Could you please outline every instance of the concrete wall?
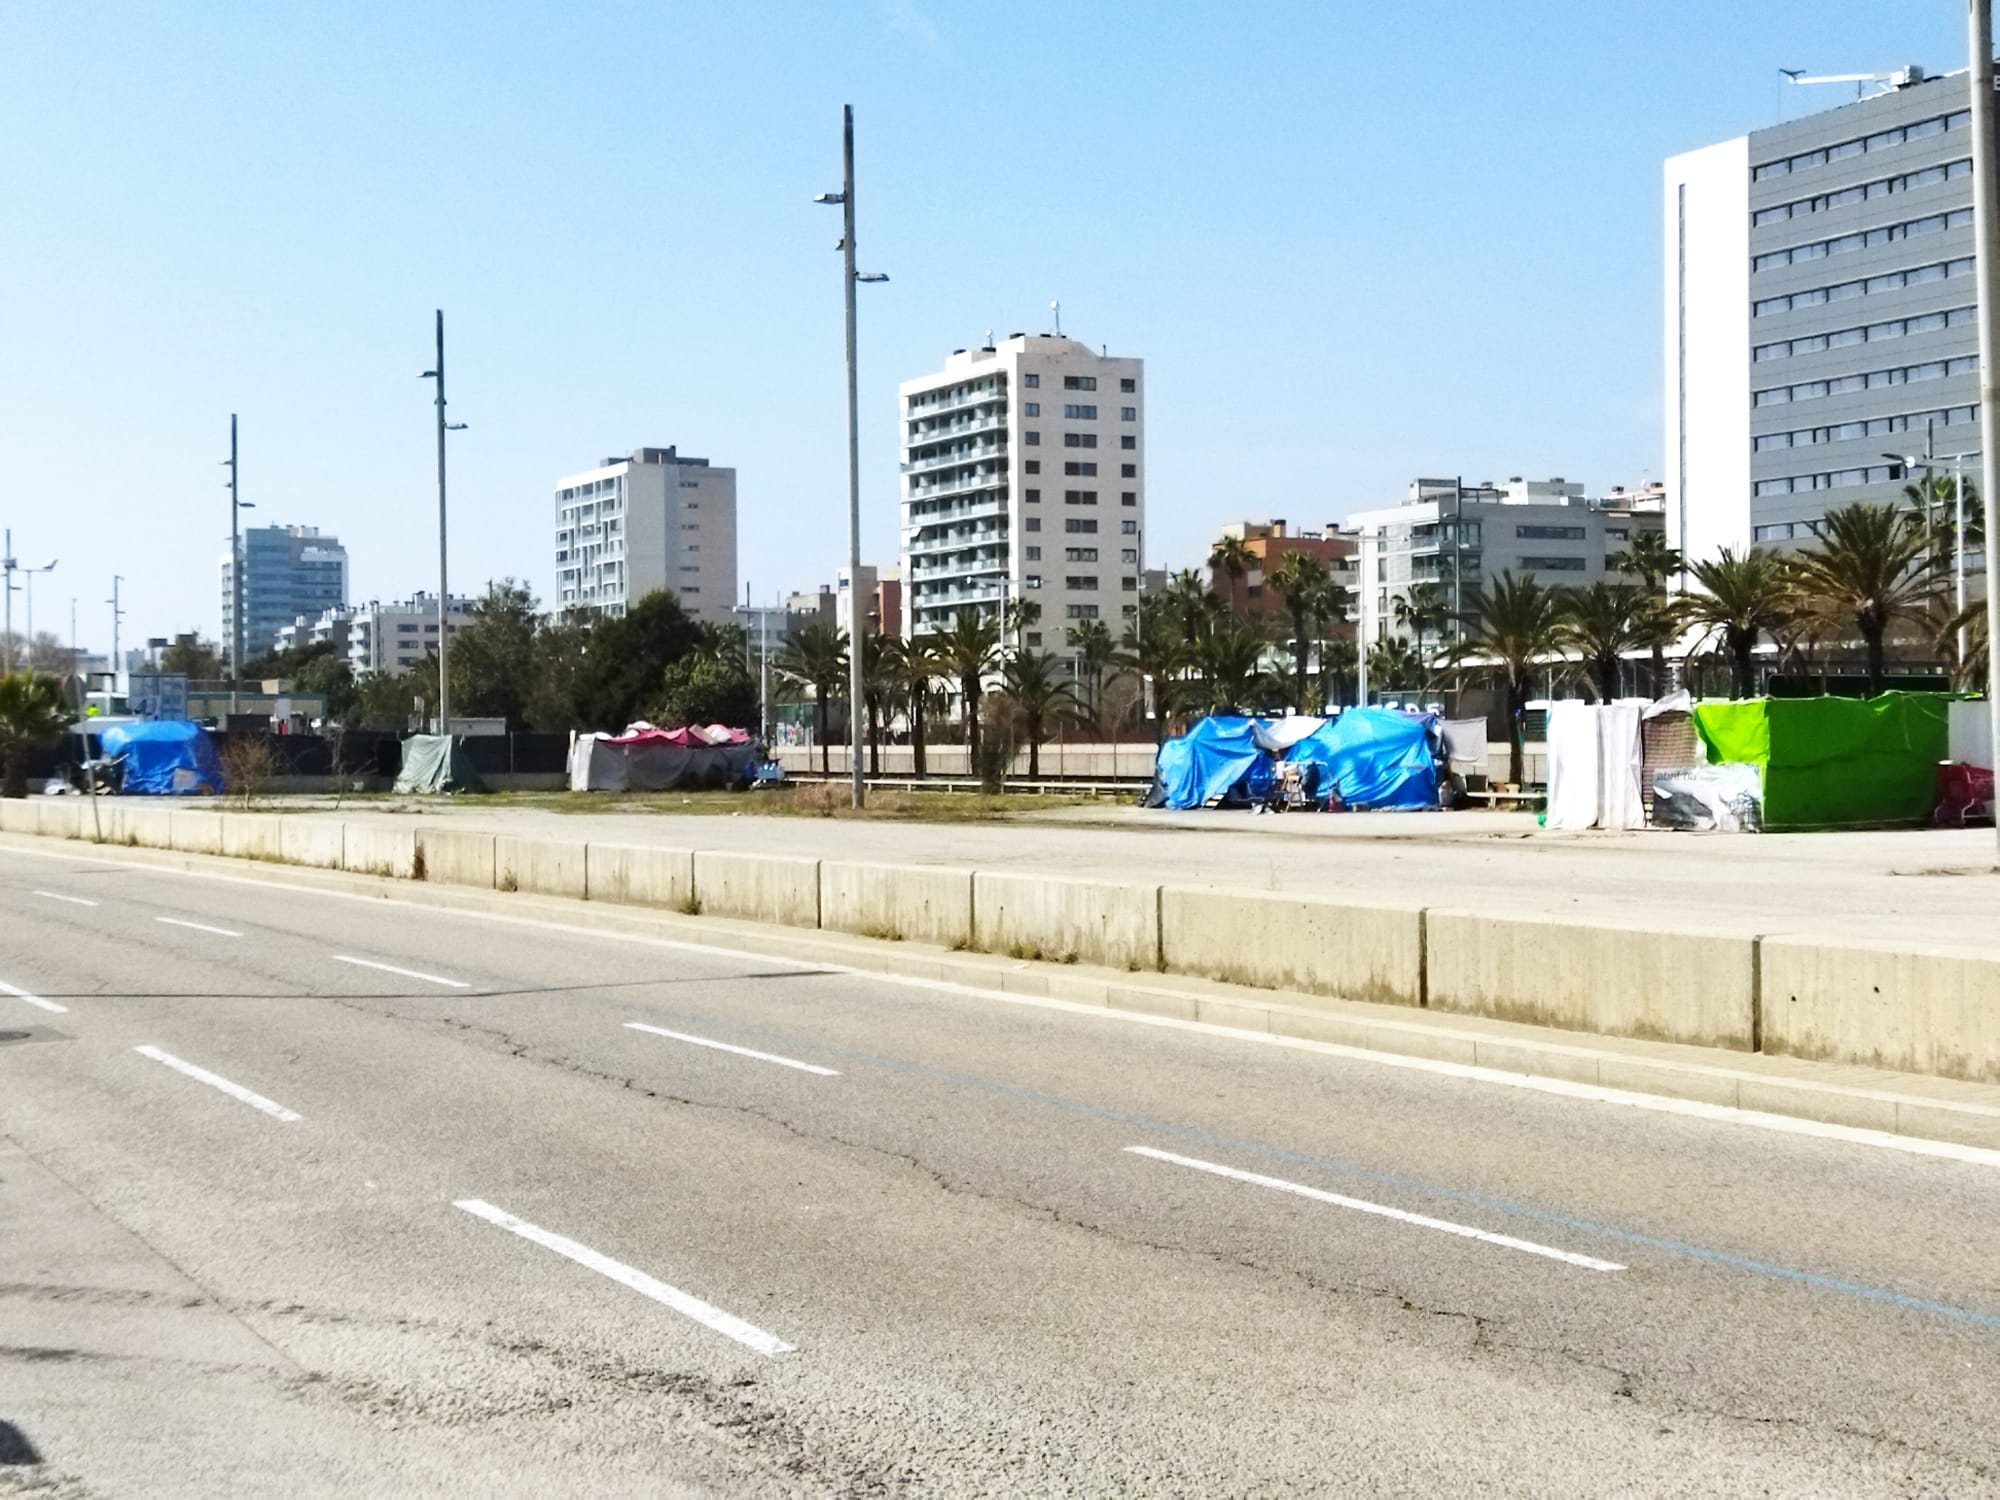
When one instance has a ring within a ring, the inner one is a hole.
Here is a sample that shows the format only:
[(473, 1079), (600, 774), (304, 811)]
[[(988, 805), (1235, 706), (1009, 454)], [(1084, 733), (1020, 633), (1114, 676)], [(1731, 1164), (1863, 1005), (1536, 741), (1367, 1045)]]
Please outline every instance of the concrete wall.
[(1423, 1004), (1424, 918), (1421, 910), (1311, 900), (1288, 896), (1167, 887), (1161, 890), (1159, 922), (1164, 968), (1169, 972), (1202, 976), (1226, 982), (1343, 998), (1417, 1006)]
[(352, 872), (376, 874), (405, 879), (413, 878), (416, 861), (417, 830), (413, 828), (397, 828), (368, 825), (343, 824), (342, 868)]
[(819, 926), (819, 886), (818, 861), (811, 859), (697, 851), (694, 856), (696, 898), (702, 914), (735, 917), (801, 927)]
[(1944, 948), (1895, 948), (1885, 944), (1771, 937), (1762, 940), (1760, 953), (1764, 1051), (1808, 1058), (1859, 1064), (2000, 1084), (2000, 958)]
[(973, 877), (970, 871), (923, 867), (900, 867), (874, 864), (824, 861), (820, 862), (820, 925), (826, 929), (870, 936), (915, 941), (953, 949), (970, 947), (973, 940)]
[(0, 833), (39, 835), (39, 816), (33, 799), (13, 798), (0, 798)]
[(975, 946), (983, 951), (1067, 962), (1081, 962), (1135, 970), (1152, 970), (1160, 968), (1159, 888), (1031, 875), (981, 873), (974, 874)]
[(496, 889), (582, 899), (586, 893), (586, 845), (575, 841), (498, 836), (495, 840), (494, 882)]
[(286, 817), (277, 820), (280, 824), (280, 852), (284, 862), (322, 868), (338, 869), (343, 867), (344, 853), (343, 826), (337, 823), (316, 819)]
[(586, 894), (590, 900), (651, 907), (687, 912), (695, 907), (694, 855), (692, 850), (591, 843), (586, 848)]
[(169, 816), (171, 847), (178, 852), (214, 855), (223, 853), (223, 817), (219, 812), (177, 808), (171, 810)]
[(1431, 909), (1426, 914), (1426, 988), (1430, 1008), (1590, 1032), (1744, 1050), (1755, 1046), (1755, 939), (1592, 925)]
[(282, 839), (282, 824), (287, 820), (281, 815), (239, 813), (221, 815), (222, 831), (222, 852), (231, 857), (282, 861), (284, 857)]
[(426, 880), (433, 883), (473, 886), (488, 889), (495, 888), (495, 835), (469, 831), (426, 828), (417, 833), (417, 847)]

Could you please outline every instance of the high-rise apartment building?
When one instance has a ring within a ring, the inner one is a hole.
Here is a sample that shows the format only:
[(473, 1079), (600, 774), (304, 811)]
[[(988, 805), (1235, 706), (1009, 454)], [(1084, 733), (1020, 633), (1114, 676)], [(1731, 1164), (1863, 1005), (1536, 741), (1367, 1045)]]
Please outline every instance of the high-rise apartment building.
[(736, 471), (712, 465), (706, 459), (680, 456), (674, 447), (637, 449), (629, 458), (607, 458), (597, 468), (560, 480), (557, 485), (556, 592), (552, 604), (558, 611), (589, 610), (615, 616), (654, 591), (672, 591), (691, 619), (728, 623), (737, 600)]
[(1670, 538), (1693, 558), (1811, 538), (1811, 522), (1844, 503), (1900, 501), (1906, 454), (1959, 454), (1978, 447), (1978, 383), (1968, 74), (1929, 77), (1911, 67), (1886, 92), (1669, 159), (1665, 165), (1665, 306), (1666, 512)]
[(911, 635), (948, 630), (962, 608), (994, 617), (1016, 598), (1040, 605), (1039, 617), (1021, 632), (1024, 646), (1066, 653), (1066, 630), (1084, 620), (1103, 621), (1115, 635), (1137, 608), (1145, 520), (1144, 387), (1142, 359), (1106, 356), (1067, 336), (1015, 334), (995, 344), (951, 353), (942, 370), (899, 386), (903, 481), (901, 566), (903, 631)]
[[(276, 525), (246, 529), (240, 535), (243, 564), (243, 650), (246, 661), (273, 650), (279, 633), (302, 615), (312, 617), (347, 603), (348, 553), (337, 539), (309, 526)], [(220, 559), (222, 628), (221, 641), (226, 656), (236, 638), (234, 560), (226, 554)]]
[[(440, 634), (436, 597), (420, 592), (410, 599), (385, 603), (378, 601), (326, 610), (316, 617), (300, 617), (276, 634), (280, 650), (315, 644), (331, 644), (356, 675), (375, 674), (400, 675), (436, 653)], [(453, 595), (446, 614), (445, 633), (454, 636), (472, 624), (474, 599)]]

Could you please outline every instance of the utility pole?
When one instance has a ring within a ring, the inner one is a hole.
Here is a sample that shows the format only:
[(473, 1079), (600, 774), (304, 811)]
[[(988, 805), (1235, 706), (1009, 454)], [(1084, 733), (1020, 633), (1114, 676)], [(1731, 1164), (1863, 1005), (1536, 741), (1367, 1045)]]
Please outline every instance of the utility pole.
[(232, 716), (240, 711), (241, 668), (245, 635), (243, 612), (245, 592), (243, 582), (243, 554), (240, 542), (239, 512), (241, 507), (239, 479), (237, 414), (232, 413), (230, 420), (230, 455), (226, 463), (230, 473), (228, 484), (231, 496), (231, 551), (230, 712)]
[(419, 378), (435, 379), (439, 553), (439, 583), (437, 603), (439, 690), (438, 713), (438, 733), (449, 735), (448, 639), (449, 631), (448, 606), (447, 486), (446, 437), (447, 432), (465, 430), (466, 424), (449, 424), (446, 417), (445, 350), (443, 318), (441, 308), (435, 315), (436, 356), (434, 368)]
[[(1989, 759), (2000, 760), (2000, 632), (1995, 629), (1996, 612), (2000, 612), (2000, 529), (1995, 526), (1996, 489), (2000, 489), (2000, 320), (2000, 228), (1994, 201), (1994, 72), (1990, 0), (1968, 0), (1970, 87), (1979, 366), (1982, 498), (1986, 508), (1984, 552), (1988, 622), (1988, 687)], [(2000, 818), (1996, 818), (1996, 840), (2000, 840)]]
[(11, 602), (14, 589), (13, 574), (17, 565), (12, 550), (11, 529), (4, 531), (4, 542), (0, 542), (0, 590), (4, 590), (4, 632), (0, 632), (0, 649), (4, 654), (4, 672), (10, 676), (13, 670), (13, 642)]
[(124, 611), (120, 605), (120, 587), (123, 575), (114, 575), (113, 594), (108, 601), (112, 610), (112, 671), (114, 692), (119, 677), (123, 670), (120, 652), (120, 625)]
[(859, 810), (865, 802), (862, 759), (863, 739), (863, 699), (865, 691), (864, 611), (860, 595), (860, 508), (859, 491), (855, 212), (853, 113), (851, 104), (843, 106), (843, 264), (849, 488), (850, 647), (850, 740), (852, 805)]

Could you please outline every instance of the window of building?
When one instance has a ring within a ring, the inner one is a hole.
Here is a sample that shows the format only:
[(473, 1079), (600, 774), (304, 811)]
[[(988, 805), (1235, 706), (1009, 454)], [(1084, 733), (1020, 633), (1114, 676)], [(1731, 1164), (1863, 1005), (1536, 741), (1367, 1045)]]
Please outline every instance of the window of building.
[(1126, 406), (1121, 408), (1121, 421), (1136, 421), (1137, 413), (1136, 407)]
[(1558, 571), (1585, 571), (1587, 566), (1586, 560), (1579, 556), (1568, 557), (1556, 556), (1523, 556), (1520, 561), (1520, 567), (1527, 572)]
[(1127, 507), (1136, 507), (1137, 497), (1136, 492), (1124, 491), (1121, 495), (1120, 505)]
[(1065, 532), (1071, 534), (1097, 534), (1097, 522), (1095, 518), (1069, 517), (1065, 519)]
[(1073, 620), (1094, 620), (1098, 618), (1098, 607), (1094, 604), (1072, 603), (1066, 606), (1066, 617)]
[(1034, 446), (1040, 444), (1041, 438), (1039, 431), (1033, 430), (1024, 431), (1024, 441), (1026, 445)]
[(1064, 446), (1072, 448), (1082, 448), (1093, 449), (1097, 447), (1096, 433), (1077, 433), (1071, 432), (1064, 434)]
[(1072, 591), (1096, 591), (1100, 585), (1097, 575), (1066, 575), (1065, 586)]
[(1025, 575), (1023, 581), (1025, 588), (1032, 590), (1039, 590), (1042, 585), (1041, 575)]
[(1072, 489), (1065, 491), (1065, 503), (1073, 505), (1096, 505), (1098, 492), (1094, 490), (1084, 490)]
[(1040, 531), (1041, 527), (1041, 522), (1039, 517), (1030, 516), (1025, 519), (1025, 530), (1031, 533)]
[(1037, 561), (1041, 560), (1041, 547), (1032, 545), (1025, 548), (1025, 560), (1030, 561)]
[(1136, 393), (1136, 379), (1127, 377), (1120, 380), (1120, 389), (1122, 393)]
[(1516, 525), (1516, 537), (1522, 539), (1545, 539), (1582, 540), (1587, 534), (1587, 529), (1580, 525), (1529, 525)]
[(1040, 417), (1040, 405), (1038, 401), (1024, 402), (1023, 409), (1025, 416), (1032, 417)]
[(1127, 479), (1136, 478), (1136, 465), (1132, 463), (1122, 463), (1120, 467), (1120, 477)]
[(1138, 532), (1138, 522), (1134, 519), (1126, 519), (1121, 522), (1121, 534), (1137, 536)]
[(1097, 407), (1093, 404), (1065, 404), (1063, 414), (1066, 419), (1077, 420), (1095, 420), (1097, 416)]
[(1043, 640), (1042, 632), (1031, 631), (1026, 633), (1027, 644), (1031, 647), (1041, 647)]
[(1041, 498), (1041, 492), (1039, 488), (1025, 488), (1024, 493), (1024, 499), (1026, 503), (1038, 503)]
[(1121, 562), (1128, 565), (1135, 565), (1138, 560), (1137, 550), (1133, 548), (1122, 548), (1121, 553)]
[(1031, 475), (1038, 475), (1041, 471), (1041, 464), (1039, 459), (1029, 459), (1024, 461), (1024, 472)]
[(1065, 465), (1064, 474), (1071, 476), (1080, 476), (1095, 477), (1098, 471), (1096, 461), (1067, 461)]
[(1023, 375), (1022, 381), (1024, 388), (1039, 388), (1039, 374), (1030, 372)]
[(1136, 436), (1132, 434), (1125, 434), (1121, 436), (1121, 448), (1128, 451), (1136, 450)]
[(1068, 547), (1065, 552), (1065, 561), (1073, 563), (1094, 563), (1098, 561), (1098, 549), (1094, 547)]
[(1063, 385), (1065, 390), (1093, 391), (1097, 390), (1097, 382), (1095, 377), (1070, 375), (1064, 377)]

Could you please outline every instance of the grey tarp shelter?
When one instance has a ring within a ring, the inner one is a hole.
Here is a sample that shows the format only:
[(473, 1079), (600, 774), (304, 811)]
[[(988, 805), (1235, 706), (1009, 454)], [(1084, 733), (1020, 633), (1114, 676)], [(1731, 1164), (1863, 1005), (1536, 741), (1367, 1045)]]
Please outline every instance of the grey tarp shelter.
[(484, 790), (484, 785), (472, 767), (460, 739), (452, 736), (413, 735), (401, 741), (401, 765), (393, 788), (396, 793), (441, 793)]

